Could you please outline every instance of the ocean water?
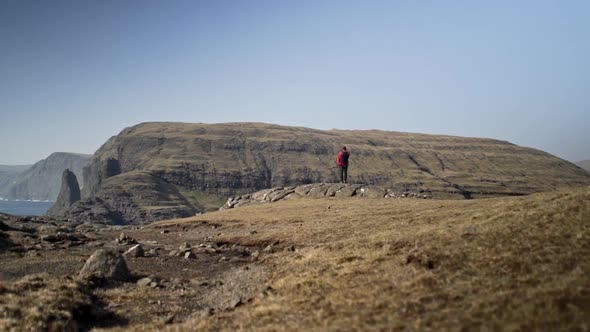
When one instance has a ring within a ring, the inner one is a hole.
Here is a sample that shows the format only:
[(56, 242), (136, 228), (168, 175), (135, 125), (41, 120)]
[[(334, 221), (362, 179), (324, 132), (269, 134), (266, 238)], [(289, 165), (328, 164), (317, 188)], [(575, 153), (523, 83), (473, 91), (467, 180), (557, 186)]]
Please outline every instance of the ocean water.
[(0, 212), (20, 216), (36, 216), (45, 214), (49, 208), (53, 205), (53, 202), (45, 202), (23, 201), (10, 201), (0, 200)]

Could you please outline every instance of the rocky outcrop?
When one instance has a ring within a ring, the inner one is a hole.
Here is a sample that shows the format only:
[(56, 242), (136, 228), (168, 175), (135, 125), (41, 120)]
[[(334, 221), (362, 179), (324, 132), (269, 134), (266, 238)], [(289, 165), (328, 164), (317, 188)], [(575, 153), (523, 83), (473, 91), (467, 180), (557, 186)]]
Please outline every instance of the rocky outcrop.
[(356, 184), (324, 183), (317, 183), (291, 187), (279, 187), (260, 191), (252, 194), (242, 195), (235, 197), (230, 197), (220, 210), (229, 209), (244, 206), (266, 203), (273, 203), (278, 201), (304, 198), (333, 197), (353, 197), (353, 196), (365, 198), (413, 198), (428, 199), (432, 198), (431, 193), (425, 192), (396, 192), (391, 189), (385, 189), (377, 186)]
[(57, 152), (50, 155), (49, 157), (38, 162), (14, 178), (10, 184), (3, 188), (0, 188), (0, 197), (13, 200), (17, 199), (24, 200), (42, 200), (55, 201), (60, 191), (61, 177), (64, 170), (68, 169), (74, 173), (78, 178), (82, 179), (82, 170), (89, 160), (90, 155), (70, 153)]
[(56, 201), (52, 207), (48, 210), (47, 215), (54, 217), (62, 217), (66, 215), (72, 205), (77, 202), (81, 199), (80, 188), (75, 174), (68, 169), (63, 172), (62, 179), (61, 189)]
[[(189, 216), (198, 212), (218, 210), (229, 196), (239, 196), (274, 187), (294, 187), (304, 184), (337, 181), (338, 176), (334, 158), (343, 143), (351, 150), (349, 181), (390, 189), (396, 192), (427, 192), (438, 198), (475, 198), (508, 195), (522, 195), (561, 187), (590, 184), (590, 174), (568, 162), (541, 151), (517, 146), (508, 142), (488, 139), (416, 134), (371, 130), (367, 131), (319, 130), (254, 123), (200, 124), (176, 123), (144, 123), (126, 129), (105, 143), (95, 154), (85, 168), (81, 201), (73, 205), (69, 212), (72, 217), (90, 221), (107, 221), (124, 224), (139, 224), (162, 219)], [(306, 194), (312, 196), (324, 196), (335, 189), (323, 185)]]

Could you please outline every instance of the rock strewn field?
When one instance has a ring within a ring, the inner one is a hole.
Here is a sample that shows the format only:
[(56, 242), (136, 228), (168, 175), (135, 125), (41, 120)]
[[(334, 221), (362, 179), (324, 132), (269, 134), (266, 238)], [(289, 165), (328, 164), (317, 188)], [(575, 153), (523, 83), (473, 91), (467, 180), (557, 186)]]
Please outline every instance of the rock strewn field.
[[(14, 218), (3, 215), (0, 228), (0, 330), (12, 327), (98, 327), (115, 330), (169, 329), (176, 331), (213, 330), (378, 330), (584, 330), (589, 326), (590, 294), (590, 186), (524, 196), (481, 200), (385, 199), (325, 197), (314, 199), (281, 200), (273, 204), (260, 204), (205, 214), (189, 218), (155, 223), (145, 227), (113, 226), (63, 222), (41, 218)], [(118, 280), (86, 278), (81, 269), (99, 248), (123, 255), (130, 274)]]

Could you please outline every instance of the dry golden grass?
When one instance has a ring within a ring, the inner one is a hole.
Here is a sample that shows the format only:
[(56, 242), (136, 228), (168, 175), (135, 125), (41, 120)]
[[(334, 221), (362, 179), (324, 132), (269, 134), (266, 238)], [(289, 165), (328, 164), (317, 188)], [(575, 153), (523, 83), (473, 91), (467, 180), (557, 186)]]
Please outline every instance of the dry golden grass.
[(0, 284), (0, 331), (77, 331), (86, 327), (78, 324), (86, 319), (92, 305), (92, 299), (88, 288), (77, 281), (67, 278), (54, 278), (47, 275), (33, 275), (26, 277), (15, 283)]
[(200, 222), (204, 220), (222, 224), (224, 232), (219, 239), (249, 245), (280, 242), (279, 247), (294, 245), (296, 252), (281, 251), (263, 255), (259, 263), (269, 268), (273, 274), (268, 284), (275, 290), (234, 310), (189, 321), (171, 330), (254, 330), (258, 331), (299, 330), (365, 331), (370, 330), (520, 330), (572, 330), (585, 331), (590, 328), (590, 188), (586, 187), (519, 197), (464, 201), (359, 199), (307, 199), (234, 209), (182, 220), (169, 221), (165, 224)]

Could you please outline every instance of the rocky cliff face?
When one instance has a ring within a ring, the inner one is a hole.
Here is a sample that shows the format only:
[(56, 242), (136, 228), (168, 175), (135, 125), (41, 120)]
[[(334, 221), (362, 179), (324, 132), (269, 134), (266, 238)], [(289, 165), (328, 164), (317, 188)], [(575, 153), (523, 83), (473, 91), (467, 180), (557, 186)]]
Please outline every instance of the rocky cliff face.
[[(347, 145), (351, 153), (349, 173), (349, 182), (388, 188), (396, 192), (419, 192), (436, 197), (475, 198), (502, 195), (519, 195), (548, 190), (558, 187), (590, 184), (590, 175), (571, 163), (544, 152), (497, 140), (381, 131), (352, 131), (336, 130), (324, 131), (305, 128), (253, 123), (203, 124), (169, 123), (144, 123), (124, 130), (104, 144), (91, 159), (84, 169), (83, 201), (76, 205), (78, 209), (101, 205), (108, 211), (118, 215), (118, 222), (144, 222), (141, 218), (156, 219), (172, 216), (187, 216), (197, 211), (218, 209), (227, 197), (255, 192), (261, 189), (321, 182), (334, 182), (338, 179), (335, 158), (342, 145)], [(164, 188), (164, 194), (157, 192)]]
[(32, 166), (30, 165), (0, 165), (0, 198), (4, 198), (5, 192), (13, 183), (20, 173), (24, 172)]
[(67, 212), (74, 203), (78, 202), (81, 198), (80, 190), (78, 182), (75, 174), (68, 169), (66, 169), (63, 173), (62, 177), (61, 188), (56, 201), (52, 207), (48, 210), (47, 215), (54, 217), (61, 217), (65, 216)]
[(44, 200), (55, 201), (60, 191), (61, 177), (64, 170), (69, 169), (80, 179), (82, 176), (82, 170), (88, 161), (91, 155), (57, 152), (52, 154), (47, 158), (38, 162), (28, 169), (17, 176), (10, 185), (4, 188), (2, 197), (9, 199), (32, 200)]

